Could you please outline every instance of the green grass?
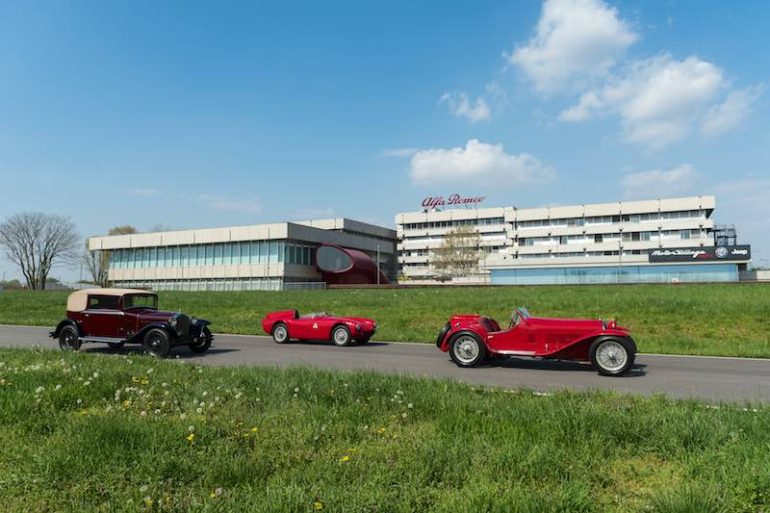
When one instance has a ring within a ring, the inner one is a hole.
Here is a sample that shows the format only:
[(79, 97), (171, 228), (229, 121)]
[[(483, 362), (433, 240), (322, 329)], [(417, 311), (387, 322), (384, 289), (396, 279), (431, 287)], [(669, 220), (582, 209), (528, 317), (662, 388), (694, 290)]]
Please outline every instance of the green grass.
[(475, 387), (448, 382), (359, 372), (345, 374), (299, 368), (209, 368), (172, 360), (160, 361), (141, 356), (107, 356), (37, 350), (0, 350), (0, 498), (3, 512), (120, 511), (259, 511), (432, 512), (760, 512), (770, 508), (770, 452), (768, 448), (770, 409), (627, 396), (605, 393), (559, 393), (553, 396)]
[[(212, 321), (215, 332), (250, 334), (262, 334), (259, 319), (268, 311), (295, 308), (303, 312), (324, 310), (343, 315), (373, 316), (380, 327), (374, 339), (431, 343), (451, 313), (483, 313), (506, 323), (513, 306), (526, 305), (534, 315), (559, 317), (618, 318), (623, 325), (630, 327), (641, 352), (737, 356), (770, 357), (770, 284), (681, 284), (677, 285), (567, 286), (464, 288), (357, 289), (309, 291), (261, 292), (161, 292), (161, 308), (183, 311)], [(0, 293), (0, 323), (54, 326), (64, 315), (67, 292), (8, 292)]]

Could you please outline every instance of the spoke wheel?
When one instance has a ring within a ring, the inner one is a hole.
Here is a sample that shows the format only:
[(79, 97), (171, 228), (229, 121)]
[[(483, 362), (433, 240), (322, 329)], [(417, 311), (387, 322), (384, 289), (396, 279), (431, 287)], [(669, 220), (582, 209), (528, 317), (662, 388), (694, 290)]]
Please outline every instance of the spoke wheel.
[(279, 344), (283, 344), (289, 342), (289, 335), (288, 330), (286, 325), (282, 323), (279, 323), (274, 326), (272, 333), (273, 341)]
[(332, 335), (332, 340), (335, 345), (340, 346), (345, 346), (349, 344), (350, 340), (350, 333), (347, 327), (343, 326), (338, 326), (333, 330)]
[(151, 329), (146, 335), (144, 339), (144, 347), (146, 352), (155, 357), (164, 357), (169, 354), (171, 346), (169, 335), (164, 331), (160, 329)]
[(197, 343), (193, 343), (188, 346), (190, 350), (194, 353), (203, 353), (207, 351), (211, 345), (213, 337), (207, 326), (202, 329)]
[(457, 365), (464, 367), (470, 367), (475, 365), (484, 359), (486, 352), (485, 348), (477, 336), (469, 333), (463, 333), (453, 339), (450, 346), (451, 356)]
[(78, 351), (82, 345), (76, 329), (71, 326), (66, 326), (60, 331), (59, 338), (59, 346), (62, 351)]
[(635, 355), (632, 346), (628, 341), (618, 338), (609, 338), (595, 341), (592, 345), (591, 350), (591, 360), (593, 365), (600, 374), (611, 376), (617, 376), (626, 372), (633, 364)]

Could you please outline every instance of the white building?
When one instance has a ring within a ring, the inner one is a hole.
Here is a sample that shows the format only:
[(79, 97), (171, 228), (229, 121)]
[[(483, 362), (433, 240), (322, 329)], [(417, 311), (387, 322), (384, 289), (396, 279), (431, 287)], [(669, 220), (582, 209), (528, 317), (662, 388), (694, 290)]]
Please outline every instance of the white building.
[[(89, 251), (108, 251), (110, 256), (108, 279), (114, 286), (129, 287), (149, 287), (154, 289), (219, 290), (279, 289), (310, 286), (323, 281), (323, 277), (316, 265), (316, 249), (322, 245), (333, 245), (363, 253), (374, 259), (380, 257), (380, 268), (387, 277), (395, 278), (395, 230), (343, 218), (267, 224), (95, 237), (89, 239)], [(347, 256), (341, 253), (338, 258), (344, 267)]]
[(480, 233), (478, 281), (496, 284), (531, 284), (699, 281), (735, 281), (750, 259), (750, 247), (735, 245), (735, 239), (716, 245), (714, 219), (715, 199), (712, 195), (680, 198), (522, 209), (512, 207), (435, 210), (397, 214), (395, 219), (398, 239), (398, 260), (401, 277), (408, 281), (434, 280), (439, 274), (432, 264), (435, 250), (441, 246), (447, 233), (459, 226), (469, 226)]

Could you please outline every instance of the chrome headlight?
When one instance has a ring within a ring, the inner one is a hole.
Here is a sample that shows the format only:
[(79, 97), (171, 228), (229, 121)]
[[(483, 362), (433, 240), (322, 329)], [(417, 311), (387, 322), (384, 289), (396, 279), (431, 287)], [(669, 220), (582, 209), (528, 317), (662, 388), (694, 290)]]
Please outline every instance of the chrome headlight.
[(194, 325), (198, 323), (198, 319), (196, 317), (192, 317), (191, 320), (191, 324), (193, 324)]
[(172, 327), (176, 327), (178, 320), (177, 316), (175, 315), (171, 317), (168, 322)]
[(361, 326), (360, 324), (356, 324), (356, 331), (361, 331)]

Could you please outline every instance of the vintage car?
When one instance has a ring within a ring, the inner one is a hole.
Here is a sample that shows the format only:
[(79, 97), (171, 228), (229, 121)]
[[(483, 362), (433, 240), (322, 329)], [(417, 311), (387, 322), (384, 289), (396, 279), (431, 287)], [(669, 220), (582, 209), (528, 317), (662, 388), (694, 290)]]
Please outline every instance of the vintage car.
[(327, 312), (313, 313), (302, 315), (296, 310), (285, 310), (268, 313), (262, 320), (262, 327), (265, 332), (272, 335), (273, 339), (276, 343), (283, 344), (288, 342), (292, 339), (299, 340), (331, 340), (336, 346), (344, 346), (349, 345), (353, 342), (360, 344), (367, 343), (376, 331), (376, 323), (373, 319), (335, 316)]
[(449, 352), (452, 359), (458, 366), (469, 367), (477, 365), (487, 357), (530, 357), (588, 362), (602, 375), (615, 376), (622, 375), (632, 367), (636, 353), (636, 346), (627, 329), (617, 325), (617, 321), (540, 318), (531, 316), (525, 308), (517, 308), (513, 310), (509, 326), (504, 331), (494, 319), (478, 315), (454, 315), (439, 333), (436, 344), (443, 352)]
[(158, 310), (158, 295), (145, 290), (129, 289), (102, 288), (76, 291), (68, 296), (66, 317), (49, 336), (58, 339), (61, 350), (78, 350), (83, 342), (107, 343), (111, 348), (118, 349), (126, 343), (140, 343), (151, 356), (162, 357), (168, 355), (173, 346), (186, 345), (193, 353), (202, 353), (209, 349), (213, 339), (208, 321), (189, 317), (183, 313)]

